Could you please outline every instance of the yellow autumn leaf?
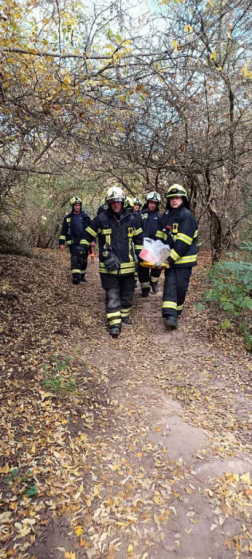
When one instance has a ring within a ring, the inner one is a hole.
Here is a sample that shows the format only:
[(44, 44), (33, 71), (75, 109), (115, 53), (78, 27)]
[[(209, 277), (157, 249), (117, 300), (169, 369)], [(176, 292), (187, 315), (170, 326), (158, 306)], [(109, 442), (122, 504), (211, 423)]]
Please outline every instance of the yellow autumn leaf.
[(75, 553), (69, 552), (65, 552), (65, 559), (76, 559), (76, 557)]
[(240, 479), (245, 483), (248, 485), (250, 485), (251, 482), (250, 473), (244, 473), (244, 474), (240, 476)]
[(82, 526), (78, 526), (75, 528), (75, 532), (77, 536), (81, 536), (83, 532), (83, 528)]
[(112, 471), (116, 471), (120, 468), (121, 464), (115, 464), (115, 465), (111, 467)]
[(128, 547), (128, 554), (129, 556), (133, 556), (133, 553), (134, 549), (132, 544), (131, 543)]
[(175, 52), (177, 52), (179, 47), (179, 45), (175, 39), (171, 41), (171, 43), (173, 47)]
[(217, 56), (217, 52), (212, 52), (210, 56), (210, 59), (215, 60), (216, 60)]
[(189, 33), (193, 31), (193, 27), (191, 25), (187, 24), (184, 28), (185, 32)]

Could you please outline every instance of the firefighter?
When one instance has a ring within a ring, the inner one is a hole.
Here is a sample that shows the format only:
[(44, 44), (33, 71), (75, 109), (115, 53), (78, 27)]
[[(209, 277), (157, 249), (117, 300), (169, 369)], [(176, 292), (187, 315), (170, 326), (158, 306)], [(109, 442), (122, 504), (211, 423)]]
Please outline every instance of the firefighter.
[(81, 242), (81, 246), (88, 247), (98, 234), (99, 248), (99, 269), (102, 286), (106, 292), (106, 314), (108, 322), (110, 335), (115, 338), (119, 336), (122, 324), (132, 324), (132, 320), (129, 316), (134, 293), (134, 276), (135, 268), (134, 249), (137, 255), (143, 247), (143, 236), (141, 228), (135, 229), (134, 217), (124, 207), (124, 202), (125, 198), (123, 190), (119, 187), (110, 187), (107, 193), (107, 197), (108, 209), (96, 217), (88, 227), (84, 233), (84, 237)]
[(85, 274), (87, 266), (87, 256), (86, 252), (80, 245), (80, 241), (87, 226), (91, 223), (91, 219), (85, 211), (82, 211), (82, 200), (75, 195), (70, 201), (70, 205), (72, 209), (70, 213), (64, 217), (61, 233), (59, 240), (59, 247), (62, 251), (65, 247), (65, 243), (69, 246), (71, 257), (72, 280), (74, 284), (79, 284), (80, 281), (85, 282)]
[[(140, 228), (142, 228), (141, 219), (141, 213), (136, 211), (134, 208), (134, 202), (131, 197), (126, 196), (125, 199), (124, 206), (134, 218), (134, 225), (136, 230)], [(134, 274), (135, 282), (135, 287), (137, 287), (138, 275), (138, 260), (135, 253), (135, 270)]]
[(191, 212), (185, 188), (177, 183), (168, 188), (166, 194), (167, 202), (166, 211), (161, 218), (160, 223), (160, 229), (155, 237), (160, 239), (166, 244), (171, 245), (171, 251), (168, 260), (168, 267), (165, 272), (165, 280), (163, 296), (162, 313), (167, 329), (172, 330), (177, 328), (177, 317), (181, 315), (192, 270), (192, 267), (197, 265), (197, 248), (196, 239), (198, 235), (197, 224), (195, 218)]
[[(161, 215), (159, 212), (159, 206), (161, 199), (159, 193), (154, 191), (147, 194), (145, 204), (141, 212), (142, 223), (142, 227), (144, 236), (152, 239), (156, 239), (156, 234), (159, 229), (160, 225), (160, 219)], [(142, 290), (141, 297), (148, 297), (151, 287), (154, 294), (159, 291), (158, 282), (161, 273), (161, 269), (153, 268), (150, 269), (142, 267), (140, 262), (140, 264), (138, 267), (138, 272), (141, 289)]]
[(133, 202), (134, 202), (134, 211), (140, 213), (142, 205), (141, 200), (137, 197), (136, 197)]

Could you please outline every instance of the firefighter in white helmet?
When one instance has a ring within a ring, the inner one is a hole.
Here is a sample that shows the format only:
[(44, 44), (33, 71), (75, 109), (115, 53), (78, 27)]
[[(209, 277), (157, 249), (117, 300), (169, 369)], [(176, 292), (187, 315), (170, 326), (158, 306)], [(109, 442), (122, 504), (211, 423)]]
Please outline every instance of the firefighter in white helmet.
[(135, 263), (134, 250), (137, 256), (143, 247), (143, 236), (141, 226), (136, 230), (134, 218), (124, 206), (125, 196), (123, 191), (120, 187), (116, 186), (110, 188), (107, 193), (106, 202), (109, 208), (95, 218), (85, 232), (81, 244), (88, 247), (98, 234), (99, 248), (99, 269), (102, 285), (106, 292), (106, 313), (110, 334), (114, 337), (118, 337), (121, 331), (122, 323), (127, 324), (131, 324), (130, 311), (132, 304), (135, 283), (134, 279)]

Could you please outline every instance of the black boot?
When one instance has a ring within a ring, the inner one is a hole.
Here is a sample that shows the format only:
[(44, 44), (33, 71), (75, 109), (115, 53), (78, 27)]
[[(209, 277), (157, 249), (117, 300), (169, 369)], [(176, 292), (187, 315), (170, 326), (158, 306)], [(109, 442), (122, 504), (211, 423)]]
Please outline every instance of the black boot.
[(109, 330), (110, 335), (114, 338), (116, 338), (120, 335), (120, 331), (121, 331), (119, 326), (113, 326), (115, 327), (111, 327)]
[(155, 293), (155, 294), (159, 292), (159, 288), (158, 283), (151, 283), (151, 285), (153, 293)]
[(78, 283), (79, 285), (80, 280), (77, 278), (73, 278), (72, 280), (73, 284), (77, 285)]
[(81, 275), (80, 281), (83, 282), (87, 282), (87, 279), (86, 281), (84, 274), (82, 277)]
[(143, 288), (142, 290), (141, 297), (146, 297), (144, 298), (148, 297), (149, 293), (149, 288)]
[(122, 317), (122, 323), (125, 324), (130, 325), (132, 324), (132, 320), (131, 317), (127, 316), (128, 317)]
[(176, 329), (177, 327), (177, 318), (171, 315), (167, 315), (169, 316), (165, 317), (165, 325), (167, 329), (172, 330)]

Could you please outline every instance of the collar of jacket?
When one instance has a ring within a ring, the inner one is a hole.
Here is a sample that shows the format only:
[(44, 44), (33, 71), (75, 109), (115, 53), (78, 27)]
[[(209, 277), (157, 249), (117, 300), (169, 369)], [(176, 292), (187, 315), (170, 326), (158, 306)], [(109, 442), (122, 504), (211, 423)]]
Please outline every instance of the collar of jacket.
[(178, 208), (170, 209), (167, 210), (167, 214), (170, 216), (179, 216), (185, 208), (183, 204)]
[(125, 218), (130, 216), (130, 214), (127, 209), (123, 208), (120, 213), (120, 215), (117, 215), (109, 206), (109, 209), (107, 211), (108, 215), (115, 219), (117, 220), (115, 221), (121, 221)]

